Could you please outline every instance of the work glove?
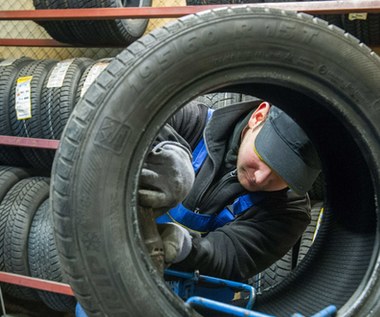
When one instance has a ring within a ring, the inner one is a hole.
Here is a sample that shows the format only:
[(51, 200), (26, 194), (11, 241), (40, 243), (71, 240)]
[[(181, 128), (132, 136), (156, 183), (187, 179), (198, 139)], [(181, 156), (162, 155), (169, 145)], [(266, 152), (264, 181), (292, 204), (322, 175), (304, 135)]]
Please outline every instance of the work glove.
[(157, 226), (162, 240), (164, 252), (164, 260), (167, 265), (177, 263), (183, 261), (189, 254), (192, 248), (192, 237), (187, 229), (175, 223), (167, 223), (165, 224), (158, 224)]
[(159, 210), (164, 213), (178, 204), (183, 201), (191, 189), (194, 181), (195, 176), (192, 164), (192, 157), (190, 152), (186, 147), (179, 143), (171, 141), (165, 141), (156, 145), (149, 154), (143, 166), (140, 178), (139, 200), (140, 206), (151, 208), (155, 211)]

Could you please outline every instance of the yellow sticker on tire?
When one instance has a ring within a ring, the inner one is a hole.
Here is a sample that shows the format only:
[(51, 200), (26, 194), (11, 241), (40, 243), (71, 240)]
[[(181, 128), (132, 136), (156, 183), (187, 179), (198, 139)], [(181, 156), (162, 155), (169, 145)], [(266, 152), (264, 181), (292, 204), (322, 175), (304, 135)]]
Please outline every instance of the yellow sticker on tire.
[(21, 77), (17, 79), (16, 89), (15, 106), (17, 120), (21, 120), (30, 119), (32, 116), (31, 93), (31, 83), (33, 76), (24, 76), (26, 77)]

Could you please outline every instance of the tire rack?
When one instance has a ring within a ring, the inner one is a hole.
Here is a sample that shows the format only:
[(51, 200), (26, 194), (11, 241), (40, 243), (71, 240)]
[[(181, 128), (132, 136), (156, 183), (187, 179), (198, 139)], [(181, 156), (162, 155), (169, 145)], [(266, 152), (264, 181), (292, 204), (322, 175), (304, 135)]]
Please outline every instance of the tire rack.
[[(86, 20), (90, 19), (105, 20), (120, 18), (176, 18), (206, 10), (221, 7), (225, 7), (227, 5), (204, 5), (200, 6), (166, 7), (115, 8), (67, 9), (31, 10), (12, 10), (0, 11), (0, 20), (31, 20), (35, 21), (40, 20)], [(363, 0), (361, 1), (349, 0), (343, 1), (290, 2), (246, 4), (241, 6), (261, 7), (265, 7), (296, 11), (311, 14), (336, 14), (359, 13), (363, 12), (368, 13), (380, 13), (380, 1), (371, 1)], [(0, 272), (0, 282), (8, 283), (52, 292), (67, 295), (74, 296), (72, 289), (68, 284), (61, 283), (4, 272)], [(13, 146), (37, 148), (51, 149), (56, 150), (59, 145), (59, 140), (55, 140), (31, 138), (7, 136), (0, 135), (0, 146)], [(0, 46), (37, 47), (70, 47), (72, 45), (59, 42), (52, 39), (0, 39)]]

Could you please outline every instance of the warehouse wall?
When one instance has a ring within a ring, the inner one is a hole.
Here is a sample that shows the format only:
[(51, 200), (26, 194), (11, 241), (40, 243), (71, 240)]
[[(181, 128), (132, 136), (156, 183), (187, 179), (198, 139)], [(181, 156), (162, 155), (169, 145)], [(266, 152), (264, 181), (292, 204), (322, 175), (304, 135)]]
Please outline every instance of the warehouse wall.
[[(37, 59), (42, 59), (51, 58), (59, 60), (75, 57), (87, 57), (97, 59), (108, 57), (112, 57), (118, 54), (123, 49), (119, 48), (42, 48), (20, 47), (0, 47), (0, 58), (4, 59), (9, 58), (18, 58), (22, 56), (26, 56)], [(40, 39), (48, 39), (50, 37), (41, 26), (32, 21), (0, 21), (0, 38), (17, 38)], [(0, 0), (0, 10), (30, 10), (34, 9), (33, 0)], [(181, 6), (186, 5), (186, 0), (153, 0), (153, 6), (157, 7), (166, 6)], [(148, 25), (147, 32), (168, 22), (171, 19), (152, 19)]]

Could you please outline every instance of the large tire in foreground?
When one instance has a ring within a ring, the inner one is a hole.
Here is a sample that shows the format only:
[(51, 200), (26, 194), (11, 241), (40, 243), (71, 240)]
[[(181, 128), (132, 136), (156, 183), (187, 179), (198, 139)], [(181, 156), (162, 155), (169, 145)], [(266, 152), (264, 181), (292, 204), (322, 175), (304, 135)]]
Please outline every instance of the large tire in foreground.
[(329, 226), (321, 226), (312, 247), (300, 265), (281, 284), (285, 289), (273, 296), (268, 293), (258, 298), (257, 310), (278, 316), (288, 316), (295, 312), (310, 315), (330, 304), (336, 304), (340, 316), (366, 316), (380, 312), (380, 265), (378, 225), (380, 190), (380, 58), (350, 35), (324, 21), (305, 14), (268, 9), (256, 9), (239, 7), (205, 12), (185, 17), (144, 37), (119, 55), (96, 80), (74, 110), (64, 131), (53, 169), (52, 200), (57, 244), (61, 259), (77, 298), (90, 316), (191, 316), (194, 312), (169, 291), (147, 254), (139, 224), (137, 201), (138, 176), (150, 143), (163, 124), (175, 111), (198, 95), (229, 87), (238, 92), (259, 97), (277, 105), (294, 117), (307, 132), (320, 153), (326, 185), (325, 213)]

